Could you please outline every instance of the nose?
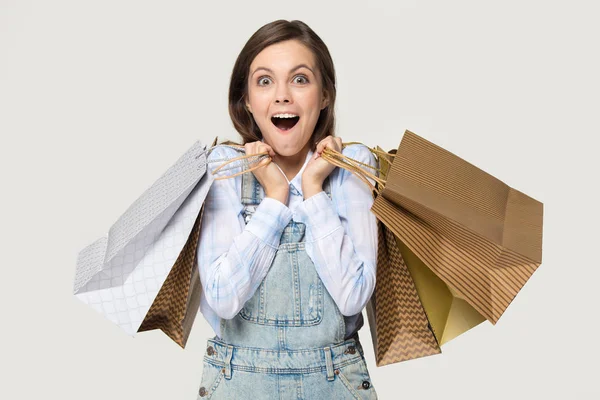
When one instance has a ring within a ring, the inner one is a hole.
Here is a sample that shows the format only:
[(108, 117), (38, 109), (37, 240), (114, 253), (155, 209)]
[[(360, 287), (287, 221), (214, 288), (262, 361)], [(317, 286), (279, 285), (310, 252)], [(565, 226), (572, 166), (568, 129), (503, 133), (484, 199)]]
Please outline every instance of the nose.
[(277, 89), (277, 91), (275, 95), (275, 101), (277, 104), (286, 103), (290, 103), (291, 101), (291, 96), (288, 89), (287, 85), (279, 85)]

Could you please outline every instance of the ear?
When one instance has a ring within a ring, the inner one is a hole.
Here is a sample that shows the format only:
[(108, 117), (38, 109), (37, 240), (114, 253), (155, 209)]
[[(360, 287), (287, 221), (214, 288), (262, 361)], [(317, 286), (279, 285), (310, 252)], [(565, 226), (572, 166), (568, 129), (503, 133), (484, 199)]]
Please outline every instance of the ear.
[(329, 96), (327, 92), (328, 91), (324, 91), (321, 105), (321, 110), (325, 109), (329, 104)]
[(245, 103), (245, 107), (251, 114), (252, 112), (251, 107), (248, 101), (247, 96), (244, 96), (243, 99), (244, 105)]

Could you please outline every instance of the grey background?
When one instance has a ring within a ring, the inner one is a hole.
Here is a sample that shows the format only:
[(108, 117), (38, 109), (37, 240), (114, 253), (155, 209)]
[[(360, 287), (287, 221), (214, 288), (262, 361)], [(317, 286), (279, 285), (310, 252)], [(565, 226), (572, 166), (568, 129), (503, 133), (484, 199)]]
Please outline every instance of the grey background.
[(238, 139), (227, 113), (227, 84), (235, 58), (250, 35), (264, 24), (279, 18), (304, 20), (324, 39), (333, 56), (338, 76), (337, 133), (344, 140), (396, 149), (406, 128), (447, 149), (544, 204), (543, 263), (495, 326), (486, 322), (444, 346), (443, 354), (376, 368), (368, 325), (360, 332), (372, 378), (381, 399), (459, 399), (600, 398), (598, 383), (598, 224), (598, 188), (599, 80), (597, 8), (592, 1), (437, 1), (305, 2), (257, 1), (236, 4), (193, 1), (0, 1), (0, 26), (1, 239), (3, 260), (0, 296), (2, 306), (1, 399), (30, 399), (51, 396), (63, 399), (195, 399), (200, 381), (205, 342), (213, 334), (205, 320), (198, 317), (185, 351), (158, 332), (144, 333), (133, 339), (71, 295), (77, 252), (105, 233), (127, 207), (196, 140)]

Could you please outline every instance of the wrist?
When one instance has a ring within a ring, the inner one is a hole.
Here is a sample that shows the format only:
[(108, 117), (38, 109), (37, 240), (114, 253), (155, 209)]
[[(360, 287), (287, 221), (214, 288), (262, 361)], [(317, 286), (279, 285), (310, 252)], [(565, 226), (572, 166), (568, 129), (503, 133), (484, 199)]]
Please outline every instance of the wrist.
[(273, 190), (275, 191), (266, 192), (265, 195), (267, 197), (272, 198), (279, 201), (285, 205), (287, 205), (288, 196), (289, 194), (289, 190)]
[(307, 182), (302, 184), (302, 186), (303, 196), (305, 200), (323, 191), (322, 184), (323, 183)]

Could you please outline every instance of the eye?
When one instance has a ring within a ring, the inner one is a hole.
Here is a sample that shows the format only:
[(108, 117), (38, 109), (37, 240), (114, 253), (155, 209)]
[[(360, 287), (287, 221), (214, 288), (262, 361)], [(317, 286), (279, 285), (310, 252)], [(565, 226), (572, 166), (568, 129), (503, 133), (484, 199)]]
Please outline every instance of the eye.
[(264, 82), (267, 81), (272, 81), (266, 76), (262, 76), (258, 78), (257, 82), (259, 86), (265, 86)]
[[(304, 75), (297, 75), (294, 79), (295, 82), (297, 83), (304, 84), (309, 82), (307, 77)], [(299, 78), (301, 79), (298, 83), (297, 79)]]

